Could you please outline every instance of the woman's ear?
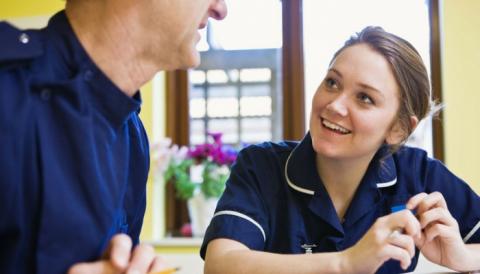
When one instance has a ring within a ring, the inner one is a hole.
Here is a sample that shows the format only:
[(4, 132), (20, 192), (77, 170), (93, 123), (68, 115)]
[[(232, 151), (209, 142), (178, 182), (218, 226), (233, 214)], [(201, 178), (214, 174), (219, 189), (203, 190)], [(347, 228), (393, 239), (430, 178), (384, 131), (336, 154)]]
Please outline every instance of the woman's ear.
[[(388, 133), (385, 140), (387, 144), (394, 145), (402, 143), (407, 137), (408, 139), (407, 133), (402, 125), (401, 121), (397, 120)], [(410, 116), (410, 125), (412, 129), (412, 133), (414, 131), (418, 124), (418, 118), (415, 116)]]
[(412, 131), (413, 132), (416, 128), (418, 125), (419, 121), (417, 117), (415, 116), (410, 116), (410, 120)]

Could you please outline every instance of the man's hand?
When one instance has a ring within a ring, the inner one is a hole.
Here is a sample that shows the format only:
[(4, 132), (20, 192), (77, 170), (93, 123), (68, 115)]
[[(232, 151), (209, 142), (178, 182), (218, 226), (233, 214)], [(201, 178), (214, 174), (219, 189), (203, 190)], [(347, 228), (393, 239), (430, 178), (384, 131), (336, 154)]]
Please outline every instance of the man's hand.
[(68, 274), (112, 274), (129, 273), (142, 274), (161, 270), (165, 268), (165, 265), (160, 257), (155, 255), (154, 249), (150, 245), (140, 244), (132, 250), (132, 242), (129, 236), (122, 234), (117, 234), (112, 239), (102, 259), (94, 262), (82, 263), (75, 264), (69, 269)]

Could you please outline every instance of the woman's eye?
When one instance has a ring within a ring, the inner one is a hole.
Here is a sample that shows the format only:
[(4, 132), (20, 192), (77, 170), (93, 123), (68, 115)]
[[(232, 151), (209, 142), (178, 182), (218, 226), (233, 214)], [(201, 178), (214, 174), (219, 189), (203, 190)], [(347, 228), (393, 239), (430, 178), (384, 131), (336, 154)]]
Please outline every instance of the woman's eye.
[(332, 78), (326, 78), (325, 81), (327, 87), (332, 88), (338, 88), (338, 86), (336, 80), (335, 80)]
[(366, 94), (364, 93), (360, 93), (358, 96), (361, 102), (366, 104), (373, 105), (374, 105), (374, 102), (372, 98)]

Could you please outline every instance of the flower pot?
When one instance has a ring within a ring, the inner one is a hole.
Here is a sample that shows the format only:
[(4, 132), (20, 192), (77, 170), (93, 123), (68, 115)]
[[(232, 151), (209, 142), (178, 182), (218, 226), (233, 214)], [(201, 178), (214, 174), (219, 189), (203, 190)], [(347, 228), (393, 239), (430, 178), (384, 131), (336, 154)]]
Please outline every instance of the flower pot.
[[(192, 237), (203, 237), (208, 226), (214, 214), (215, 209), (219, 199), (214, 197), (206, 197), (202, 191), (200, 191), (200, 187), (198, 187), (195, 192), (193, 197), (188, 200), (187, 203), (188, 210), (191, 223), (192, 233)], [(201, 164), (190, 166), (190, 175), (191, 181), (199, 185), (203, 183), (203, 179), (202, 174), (204, 172), (205, 166)]]
[(203, 237), (208, 226), (214, 214), (215, 210), (217, 204), (219, 199), (212, 197), (206, 198), (204, 194), (199, 190), (192, 198), (188, 200), (187, 204), (191, 223), (192, 233), (192, 237)]

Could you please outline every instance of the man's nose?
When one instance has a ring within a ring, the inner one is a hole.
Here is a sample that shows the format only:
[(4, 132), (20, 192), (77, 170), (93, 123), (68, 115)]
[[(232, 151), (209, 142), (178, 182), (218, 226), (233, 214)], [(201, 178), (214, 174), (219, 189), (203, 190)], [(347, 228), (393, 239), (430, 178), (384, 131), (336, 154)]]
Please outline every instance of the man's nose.
[(225, 18), (227, 16), (228, 10), (227, 12), (227, 7), (225, 1), (226, 0), (213, 0), (209, 8), (209, 16), (217, 20), (221, 20)]

